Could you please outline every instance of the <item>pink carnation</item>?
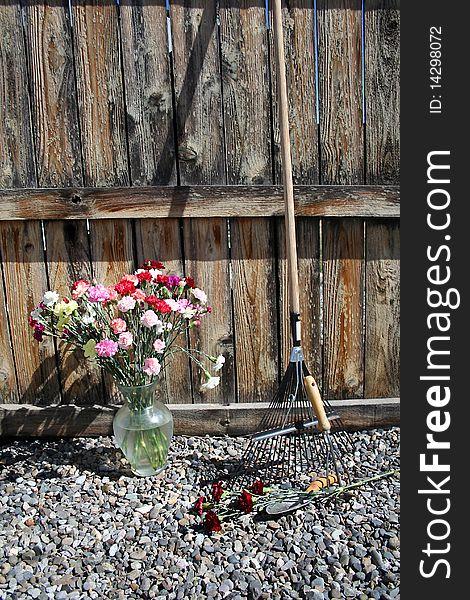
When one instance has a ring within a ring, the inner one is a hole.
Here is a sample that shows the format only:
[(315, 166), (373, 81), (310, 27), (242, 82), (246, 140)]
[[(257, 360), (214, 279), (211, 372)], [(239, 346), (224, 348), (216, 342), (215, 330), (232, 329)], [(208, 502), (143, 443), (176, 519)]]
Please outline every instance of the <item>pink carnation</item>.
[(191, 303), (188, 299), (183, 298), (179, 300), (178, 300), (176, 304), (177, 304), (177, 312), (182, 313), (183, 313), (188, 309), (192, 308), (192, 304)]
[(84, 295), (86, 291), (90, 288), (90, 284), (87, 281), (83, 280), (78, 280), (73, 283), (72, 288), (72, 298), (76, 300)]
[(157, 339), (154, 343), (154, 348), (157, 353), (162, 353), (166, 346), (166, 342), (160, 339)]
[(146, 374), (150, 376), (154, 375), (158, 375), (161, 369), (161, 366), (159, 361), (155, 358), (147, 358), (146, 360), (145, 358), (143, 370)]
[(108, 339), (105, 339), (100, 342), (96, 344), (95, 349), (98, 356), (103, 357), (111, 357), (115, 355), (118, 350), (118, 344), (112, 340)]
[(142, 324), (146, 327), (149, 328), (153, 327), (159, 323), (160, 323), (160, 321), (156, 313), (152, 310), (148, 310), (142, 315), (141, 320)]
[(172, 298), (165, 300), (167, 304), (171, 309), (172, 311), (177, 312), (179, 308), (179, 306), (178, 301)]
[(133, 341), (133, 337), (132, 333), (128, 332), (124, 332), (119, 335), (118, 342), (119, 347), (126, 349), (130, 347), (132, 345)]
[(115, 334), (121, 333), (126, 331), (127, 327), (126, 323), (123, 319), (117, 318), (116, 318), (111, 321), (110, 326)]
[(142, 291), (143, 290), (137, 289), (132, 293), (132, 296), (135, 300), (140, 301), (141, 301), (145, 300), (146, 296), (146, 294)]
[(118, 296), (118, 294), (116, 290), (115, 290), (113, 286), (107, 288), (107, 289), (109, 293), (109, 300), (117, 300)]
[(89, 300), (92, 302), (103, 302), (109, 300), (110, 296), (108, 289), (99, 283), (98, 285), (89, 288), (88, 293)]
[(133, 309), (135, 307), (136, 303), (135, 299), (134, 299), (130, 296), (123, 296), (117, 305), (119, 310), (122, 312), (126, 312)]
[(192, 294), (203, 304), (206, 304), (207, 302), (207, 297), (206, 293), (202, 290), (198, 288), (196, 288), (192, 290)]

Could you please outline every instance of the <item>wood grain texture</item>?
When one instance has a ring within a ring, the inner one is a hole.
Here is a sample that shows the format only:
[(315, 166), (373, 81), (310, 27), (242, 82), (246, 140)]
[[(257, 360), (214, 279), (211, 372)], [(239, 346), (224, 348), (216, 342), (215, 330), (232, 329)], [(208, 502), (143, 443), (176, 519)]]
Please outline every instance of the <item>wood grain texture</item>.
[(273, 224), (271, 220), (250, 218), (231, 220), (231, 252), (233, 275), (234, 314), (236, 329), (236, 365), (238, 398), (239, 402), (267, 401), (274, 393), (278, 382), (278, 308), (277, 304), (275, 263), (272, 251), (274, 240)]
[(361, 0), (318, 0), (319, 88), (320, 100), (320, 136), (321, 182), (326, 184), (343, 183), (363, 183), (363, 138), (361, 42)]
[[(30, 404), (24, 405), (5, 404), (0, 406), (0, 434), (3, 438), (35, 436), (74, 437), (90, 437), (111, 434), (113, 417), (119, 406), (98, 407), (52, 406), (42, 408)], [(229, 406), (204, 404), (200, 405), (168, 405), (174, 415), (175, 435), (247, 435), (255, 432), (268, 406), (266, 402), (247, 404), (233, 404)], [(358, 429), (384, 427), (400, 424), (400, 408), (399, 397), (386, 399), (332, 401), (334, 411), (338, 413), (348, 429)]]
[(70, 22), (68, 16), (68, 3), (64, 0), (45, 0), (39, 3), (34, 0), (26, 0), (25, 5), (25, 26), (31, 94), (32, 119), (36, 153), (38, 183), (40, 187), (63, 187), (79, 184), (82, 180), (81, 153), (73, 65), (73, 55)]
[[(226, 184), (221, 105), (222, 101), (220, 79), (219, 53), (216, 20), (215, 3), (207, 3), (203, 6), (192, 0), (186, 0), (171, 5), (171, 19), (173, 35), (173, 63), (175, 86), (180, 184), (185, 185), (196, 182), (207, 184)], [(212, 315), (207, 315), (201, 323), (201, 328), (190, 332), (189, 340), (192, 346), (212, 355), (223, 354), (227, 361), (221, 374), (221, 386), (212, 391), (201, 395), (200, 385), (206, 380), (192, 363), (193, 402), (226, 402), (235, 395), (232, 309), (230, 294), (228, 232), (227, 219), (214, 219), (191, 219), (183, 223), (185, 263), (185, 273), (193, 277), (199, 287), (205, 290), (214, 310)]]
[(209, 2), (202, 6), (199, 2), (192, 0), (185, 0), (171, 5), (171, 19), (173, 46), (173, 63), (176, 99), (176, 110), (180, 180), (182, 185), (188, 185), (202, 183), (225, 183), (225, 162), (223, 138), (221, 81), (218, 38), (218, 28), (216, 22), (216, 2)]
[[(111, 2), (102, 3), (95, 0), (72, 0), (72, 16), (78, 102), (82, 139), (84, 174), (85, 184), (101, 187), (113, 185), (127, 185), (130, 181), (127, 146), (124, 91), (122, 75), (118, 12), (118, 6)], [(114, 285), (125, 273), (132, 272), (134, 265), (134, 246), (132, 222), (123, 220), (111, 220), (90, 223), (90, 240), (93, 276), (104, 285)], [(105, 386), (108, 397), (112, 397), (117, 393), (110, 377), (105, 375)]]
[[(362, 91), (361, 22), (361, 2), (356, 0), (318, 0), (318, 14), (320, 132), (321, 182), (325, 184), (353, 184), (364, 182)], [(323, 296), (324, 308), (324, 353), (323, 394), (329, 398), (342, 398), (361, 397), (363, 393), (364, 368), (363, 363), (364, 249), (363, 223), (360, 219), (339, 221), (324, 219), (322, 227), (323, 234), (324, 262)]]
[[(236, 4), (223, 0), (220, 4), (220, 33), (225, 136), (227, 152), (227, 184), (268, 184), (273, 182), (271, 151), (271, 116), (269, 78), (269, 50), (264, 7), (254, 5), (246, 0)], [(254, 219), (232, 219), (230, 223), (233, 278), (233, 296), (236, 349), (237, 397), (240, 402), (268, 400), (272, 395), (278, 380), (277, 305), (273, 291), (275, 272), (274, 256), (268, 249), (274, 244), (273, 225), (268, 220)]]
[[(139, 265), (148, 259), (162, 261), (166, 267), (166, 272), (181, 275), (184, 270), (180, 223), (178, 219), (158, 219), (153, 220), (141, 220), (136, 228), (136, 238), (137, 260)], [(188, 359), (182, 353), (173, 357), (163, 376), (159, 389), (162, 401), (166, 403), (192, 403), (191, 376)], [(187, 336), (177, 342), (183, 347), (187, 346)]]
[(324, 364), (323, 393), (326, 398), (355, 398), (363, 396), (363, 295), (364, 277), (363, 224), (362, 220), (356, 219), (345, 222), (340, 220), (325, 221), (323, 229), (323, 257), (324, 279), (323, 291), (324, 307)]
[[(27, 319), (29, 313), (39, 301), (40, 295), (47, 287), (47, 282), (40, 222), (0, 222), (0, 249), (5, 287), (5, 297), (10, 323), (11, 347), (1, 348), (4, 366), (6, 361), (11, 384), (12, 358), (16, 367), (18, 387), (18, 396), (14, 385), (11, 391), (18, 401), (45, 403), (49, 395), (59, 396), (59, 385), (54, 348), (50, 340), (40, 346), (33, 340)], [(2, 42), (0, 46), (0, 75), (3, 79), (0, 88), (0, 103), (2, 110), (0, 129), (0, 186), (5, 187), (33, 186), (37, 185), (28, 91), (28, 74), (20, 4), (7, 1), (0, 4), (0, 34)], [(0, 311), (5, 315), (5, 304)]]
[[(75, 88), (70, 20), (68, 14), (68, 3), (62, 0), (44, 0), (41, 4), (31, 0), (26, 3), (25, 16), (26, 48), (28, 53), (29, 77), (31, 83), (32, 115), (32, 126), (35, 142), (38, 182), (40, 187), (69, 186), (79, 185), (83, 182), (82, 173), (80, 139)], [(78, 220), (72, 223), (50, 221), (43, 223), (46, 243), (46, 261), (50, 286), (62, 295), (70, 295), (71, 284), (78, 278), (91, 279), (91, 261), (86, 221)], [(58, 352), (63, 403), (94, 404), (103, 396), (101, 372), (83, 360), (83, 356), (67, 351), (64, 345), (59, 345)]]
[[(255, 217), (282, 216), (284, 212), (283, 189), (279, 186), (207, 186), (108, 188), (84, 188), (0, 190), (0, 220), (58, 219), (116, 219), (179, 217), (233, 217), (251, 215)], [(306, 186), (294, 186), (296, 204), (295, 211), (297, 216), (322, 217), (364, 217), (395, 218), (400, 215), (400, 194), (398, 186)]]
[(193, 368), (193, 401), (198, 403), (205, 402), (229, 403), (235, 395), (234, 368), (234, 348), (229, 257), (227, 223), (226, 219), (214, 218), (209, 220), (205, 219), (189, 219), (184, 228), (185, 274), (194, 278), (196, 285), (207, 293), (209, 305), (213, 306), (213, 313), (205, 316), (199, 329), (193, 330), (191, 337), (191, 345), (213, 356), (221, 354), (227, 359), (221, 374), (221, 382), (219, 388), (203, 393), (198, 390), (205, 379), (197, 369)]
[(399, 393), (400, 373), (399, 366), (400, 346), (400, 319), (399, 224), (367, 222), (366, 270), (365, 359), (365, 397), (385, 397)]
[[(298, 242), (298, 261), (300, 296), (300, 309), (302, 333), (302, 346), (307, 366), (321, 388), (323, 367), (322, 360), (321, 310), (320, 248), (319, 220), (301, 217), (296, 219), (296, 229)], [(285, 232), (283, 222), (279, 219), (277, 224), (278, 238), (278, 262), (280, 289), (280, 309), (281, 319), (280, 323), (281, 341), (281, 368), (286, 367), (292, 348), (292, 336), (290, 326), (286, 279), (287, 275), (285, 253)]]
[[(366, 183), (399, 183), (400, 155), (399, 65), (400, 21), (399, 3), (393, 0), (366, 0), (364, 5), (365, 35), (365, 87), (366, 109)], [(399, 225), (397, 221), (374, 222), (366, 220), (366, 295), (365, 318), (365, 396), (386, 396), (399, 393), (399, 327), (400, 313), (399, 309), (400, 293), (399, 258)]]
[(0, 245), (4, 268), (5, 285), (15, 361), (19, 388), (19, 402), (47, 404), (50, 398), (60, 396), (56, 357), (51, 339), (46, 339), (39, 345), (33, 338), (28, 323), (28, 315), (40, 301), (43, 293), (48, 287), (44, 262), (44, 256), (41, 226), (38, 222), (26, 223), (10, 222), (0, 224)]
[(222, 68), (223, 106), (227, 155), (227, 184), (272, 184), (271, 147), (270, 99), (268, 69), (268, 41), (264, 6), (254, 5), (248, 0), (241, 0), (235, 4), (229, 0), (220, 0), (220, 33)]
[(0, 272), (1, 277), (0, 284), (0, 317), (1, 321), (4, 325), (0, 329), (0, 403), (14, 402), (18, 401), (18, 392), (15, 367), (14, 358), (11, 345), (10, 328), (3, 285), (3, 272)]
[(72, 0), (73, 36), (75, 53), (76, 75), (84, 167), (84, 176), (85, 184), (98, 186), (127, 185), (129, 181), (125, 127), (125, 116), (121, 69), (117, 6), (110, 2), (103, 3), (96, 0)]
[(132, 185), (176, 185), (176, 164), (171, 83), (167, 33), (166, 7), (164, 1), (148, 3), (143, 0), (120, 4), (122, 49), (123, 53), (123, 69), (125, 86), (131, 179)]
[[(318, 161), (318, 129), (316, 119), (315, 45), (315, 20), (313, 0), (287, 0), (283, 6), (283, 25), (288, 98), (293, 180), (295, 184), (311, 184), (318, 183), (319, 166)], [(277, 90), (277, 79), (275, 65), (275, 55), (272, 34), (270, 30), (271, 70), (274, 135), (274, 154), (276, 181), (281, 181), (281, 169), (279, 155), (280, 135), (278, 121)]]
[(22, 17), (20, 3), (14, 0), (4, 0), (0, 5), (0, 82), (0, 105), (2, 112), (0, 120), (0, 188), (33, 186), (36, 184), (35, 175), (34, 154), (31, 137), (30, 126), (30, 109), (28, 95), (28, 80), (25, 56), (24, 40), (22, 28)]
[(400, 158), (400, 139), (399, 135), (400, 123), (400, 13), (398, 0), (366, 0), (364, 5), (365, 31), (365, 88), (366, 110), (366, 182), (373, 184), (396, 184), (399, 180)]
[[(21, 9), (17, 2), (11, 1), (0, 4), (0, 78), (2, 82), (0, 86), (0, 105), (2, 109), (2, 115), (0, 119), (0, 187), (13, 187), (19, 185), (25, 185), (25, 181), (29, 181), (29, 185), (34, 185), (34, 156), (31, 144), (24, 144), (23, 139), (30, 139), (30, 135), (28, 119), (29, 113), (28, 99), (25, 91), (27, 84), (27, 74), (22, 61), (16, 59), (24, 55), (23, 37), (17, 34), (21, 29)], [(4, 325), (0, 334), (0, 399), (18, 402), (19, 393), (17, 388), (14, 358), (11, 344), (6, 299), (3, 288), (3, 256), (2, 258), (2, 277), (0, 293), (0, 318)], [(7, 265), (7, 272), (10, 273), (10, 269)]]

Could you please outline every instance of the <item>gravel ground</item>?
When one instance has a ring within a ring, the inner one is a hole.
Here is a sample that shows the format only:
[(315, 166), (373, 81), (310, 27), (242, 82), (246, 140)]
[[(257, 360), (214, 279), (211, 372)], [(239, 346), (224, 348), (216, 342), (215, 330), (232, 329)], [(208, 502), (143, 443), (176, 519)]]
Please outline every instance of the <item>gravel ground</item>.
[[(252, 515), (224, 524), (222, 532), (208, 536), (200, 529), (198, 516), (191, 514), (190, 509), (204, 485), (201, 476), (209, 461), (238, 455), (246, 441), (240, 438), (181, 437), (174, 438), (171, 453), (171, 466), (158, 477), (143, 479), (132, 476), (110, 438), (43, 441), (13, 441), (0, 446), (0, 599), (151, 598), (188, 599), (226, 598), (230, 600), (302, 598), (317, 600), (336, 598), (382, 599), (399, 598), (399, 483), (396, 477), (387, 478), (355, 492), (354, 496), (325, 508), (313, 505), (276, 520), (253, 519)], [(399, 429), (354, 432), (357, 459), (376, 462), (385, 469), (398, 467)]]

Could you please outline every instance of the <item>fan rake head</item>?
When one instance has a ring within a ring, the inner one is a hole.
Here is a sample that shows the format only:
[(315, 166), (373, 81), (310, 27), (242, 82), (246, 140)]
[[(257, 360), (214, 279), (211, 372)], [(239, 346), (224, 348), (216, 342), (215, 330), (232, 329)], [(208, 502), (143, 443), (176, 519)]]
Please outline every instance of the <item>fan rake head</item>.
[[(354, 463), (351, 459), (353, 448), (350, 436), (345, 430), (340, 418), (333, 410), (330, 404), (321, 400), (318, 389), (305, 364), (301, 346), (294, 346), (288, 367), (277, 391), (259, 425), (257, 433), (253, 434), (239, 462), (230, 475), (230, 486), (234, 489), (246, 487), (256, 479), (261, 479), (266, 485), (285, 482), (302, 486), (316, 478), (325, 477), (328, 482), (333, 482), (343, 485), (351, 482), (351, 473)], [(334, 429), (330, 429), (330, 422), (334, 425)]]

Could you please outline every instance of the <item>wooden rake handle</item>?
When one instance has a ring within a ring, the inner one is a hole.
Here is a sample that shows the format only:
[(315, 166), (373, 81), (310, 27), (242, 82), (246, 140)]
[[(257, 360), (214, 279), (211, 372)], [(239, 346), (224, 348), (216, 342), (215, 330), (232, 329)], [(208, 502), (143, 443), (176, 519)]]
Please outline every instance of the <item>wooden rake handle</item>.
[(307, 396), (311, 403), (316, 417), (318, 421), (318, 427), (320, 431), (330, 431), (331, 425), (326, 414), (323, 402), (320, 394), (319, 389), (313, 376), (309, 375), (304, 378), (304, 382), (306, 390)]
[(299, 287), (297, 265), (297, 250), (295, 224), (294, 195), (293, 191), (292, 168), (291, 149), (288, 112), (288, 102), (286, 76), (284, 42), (282, 19), (281, 0), (273, 0), (273, 23), (278, 81), (279, 115), (281, 150), (281, 161), (282, 167), (285, 210), (286, 240), (286, 250), (290, 308), (292, 313), (300, 314)]

